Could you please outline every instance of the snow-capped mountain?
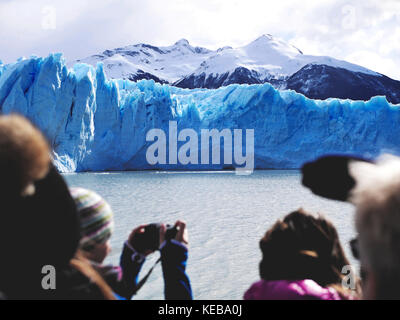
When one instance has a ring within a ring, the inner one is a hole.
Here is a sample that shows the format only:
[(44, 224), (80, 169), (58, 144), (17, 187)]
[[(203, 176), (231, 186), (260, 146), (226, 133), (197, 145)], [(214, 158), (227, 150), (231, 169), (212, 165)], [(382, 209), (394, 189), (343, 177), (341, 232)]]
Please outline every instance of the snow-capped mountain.
[[(276, 39), (270, 35), (264, 35), (247, 45), (242, 47), (220, 51), (203, 62), (194, 72), (177, 83), (178, 86), (191, 87), (200, 87), (213, 88), (218, 87), (223, 78), (222, 85), (227, 85), (231, 83), (234, 74), (239, 72), (240, 75), (247, 73), (251, 83), (260, 83), (284, 80), (308, 64), (326, 65), (336, 67), (341, 67), (351, 71), (377, 75), (377, 73), (362, 67), (343, 61), (338, 60), (328, 57), (323, 57), (305, 55), (297, 48), (279, 39)], [(245, 69), (250, 72), (244, 72)]]
[(71, 62), (69, 67), (78, 62), (88, 63), (94, 66), (99, 62), (103, 62), (108, 77), (128, 79), (135, 81), (143, 79), (152, 79), (157, 82), (173, 84), (175, 86), (185, 88), (217, 88), (235, 83), (240, 84), (256, 84), (268, 82), (278, 89), (293, 89), (311, 98), (324, 99), (329, 97), (348, 98), (366, 100), (376, 95), (385, 95), (391, 103), (400, 103), (400, 81), (393, 80), (364, 67), (325, 56), (317, 56), (307, 55), (297, 48), (268, 34), (260, 37), (248, 44), (239, 48), (225, 47), (215, 50), (191, 46), (187, 40), (183, 39), (171, 46), (163, 47), (157, 47), (146, 44), (139, 44), (111, 50), (107, 50), (100, 54), (94, 55), (84, 59)]
[(116, 79), (129, 79), (134, 81), (144, 79), (151, 79), (161, 83), (172, 83), (188, 75), (201, 65), (201, 63), (216, 53), (215, 52), (201, 47), (192, 47), (186, 39), (181, 39), (171, 46), (161, 47), (157, 47), (146, 44), (138, 44), (106, 51), (89, 57), (84, 59), (73, 61), (67, 65), (71, 67), (76, 63), (86, 63), (95, 66), (99, 62), (103, 62), (108, 77)]

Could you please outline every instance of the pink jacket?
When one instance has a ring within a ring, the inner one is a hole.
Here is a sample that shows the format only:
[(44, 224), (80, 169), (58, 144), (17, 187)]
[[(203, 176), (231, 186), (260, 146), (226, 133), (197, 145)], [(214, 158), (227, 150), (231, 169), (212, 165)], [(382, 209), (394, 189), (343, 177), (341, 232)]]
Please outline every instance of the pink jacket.
[(288, 280), (269, 281), (261, 280), (255, 283), (248, 289), (244, 295), (244, 300), (306, 300), (310, 299), (315, 300), (341, 300), (342, 298), (335, 289), (322, 287), (313, 280), (305, 279), (306, 280), (286, 281)]

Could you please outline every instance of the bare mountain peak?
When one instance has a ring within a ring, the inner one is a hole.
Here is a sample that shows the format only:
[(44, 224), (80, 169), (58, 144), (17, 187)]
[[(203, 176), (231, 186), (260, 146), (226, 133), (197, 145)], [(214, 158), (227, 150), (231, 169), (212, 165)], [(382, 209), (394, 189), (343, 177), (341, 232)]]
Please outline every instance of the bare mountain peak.
[(190, 45), (188, 40), (183, 38), (183, 39), (178, 40), (174, 45), (177, 46), (190, 46)]
[(225, 46), (223, 47), (222, 47), (218, 49), (217, 48), (217, 52), (220, 52), (225, 50), (234, 49), (230, 46)]

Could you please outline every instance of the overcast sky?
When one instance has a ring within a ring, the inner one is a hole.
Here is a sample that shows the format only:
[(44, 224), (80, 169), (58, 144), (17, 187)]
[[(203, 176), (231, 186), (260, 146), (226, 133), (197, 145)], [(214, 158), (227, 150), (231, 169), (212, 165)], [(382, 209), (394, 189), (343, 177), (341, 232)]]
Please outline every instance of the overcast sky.
[(358, 64), (400, 80), (400, 0), (273, 0), (130, 0), (0, 0), (0, 59), (7, 63), (15, 61), (18, 57), (33, 55), (45, 56), (52, 52), (63, 52), (68, 60), (82, 58), (105, 50), (141, 42), (157, 45), (170, 45), (182, 38), (186, 38), (193, 45), (203, 46), (213, 49), (228, 45), (235, 47), (246, 44), (263, 34), (268, 33), (290, 42), (307, 54), (326, 55)]

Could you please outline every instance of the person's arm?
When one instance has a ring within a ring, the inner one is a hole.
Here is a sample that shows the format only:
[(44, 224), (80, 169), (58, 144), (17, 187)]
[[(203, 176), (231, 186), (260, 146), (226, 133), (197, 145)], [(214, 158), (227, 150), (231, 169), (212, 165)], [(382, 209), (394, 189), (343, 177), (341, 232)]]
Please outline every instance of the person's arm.
[(184, 222), (178, 221), (176, 225), (178, 228), (178, 233), (175, 240), (164, 241), (165, 231), (165, 226), (162, 227), (160, 231), (160, 241), (162, 241), (162, 245), (160, 247), (162, 267), (165, 287), (164, 291), (166, 300), (192, 300), (193, 298), (190, 280), (186, 272), (186, 267), (188, 256), (187, 243), (188, 245), (187, 235)]
[(113, 268), (112, 272), (108, 272), (105, 277), (115, 293), (120, 296), (128, 300), (130, 300), (136, 292), (138, 281), (139, 273), (145, 261), (146, 256), (151, 253), (150, 251), (142, 253), (137, 251), (135, 248), (135, 235), (138, 233), (143, 233), (145, 225), (141, 225), (134, 229), (133, 229), (128, 239), (124, 244), (120, 259), (120, 266)]
[(120, 259), (120, 263), (121, 273), (117, 288), (115, 288), (116, 293), (121, 296), (129, 300), (130, 300), (135, 292), (138, 281), (139, 273), (145, 261), (145, 256), (137, 252), (126, 242), (124, 244), (122, 253)]

